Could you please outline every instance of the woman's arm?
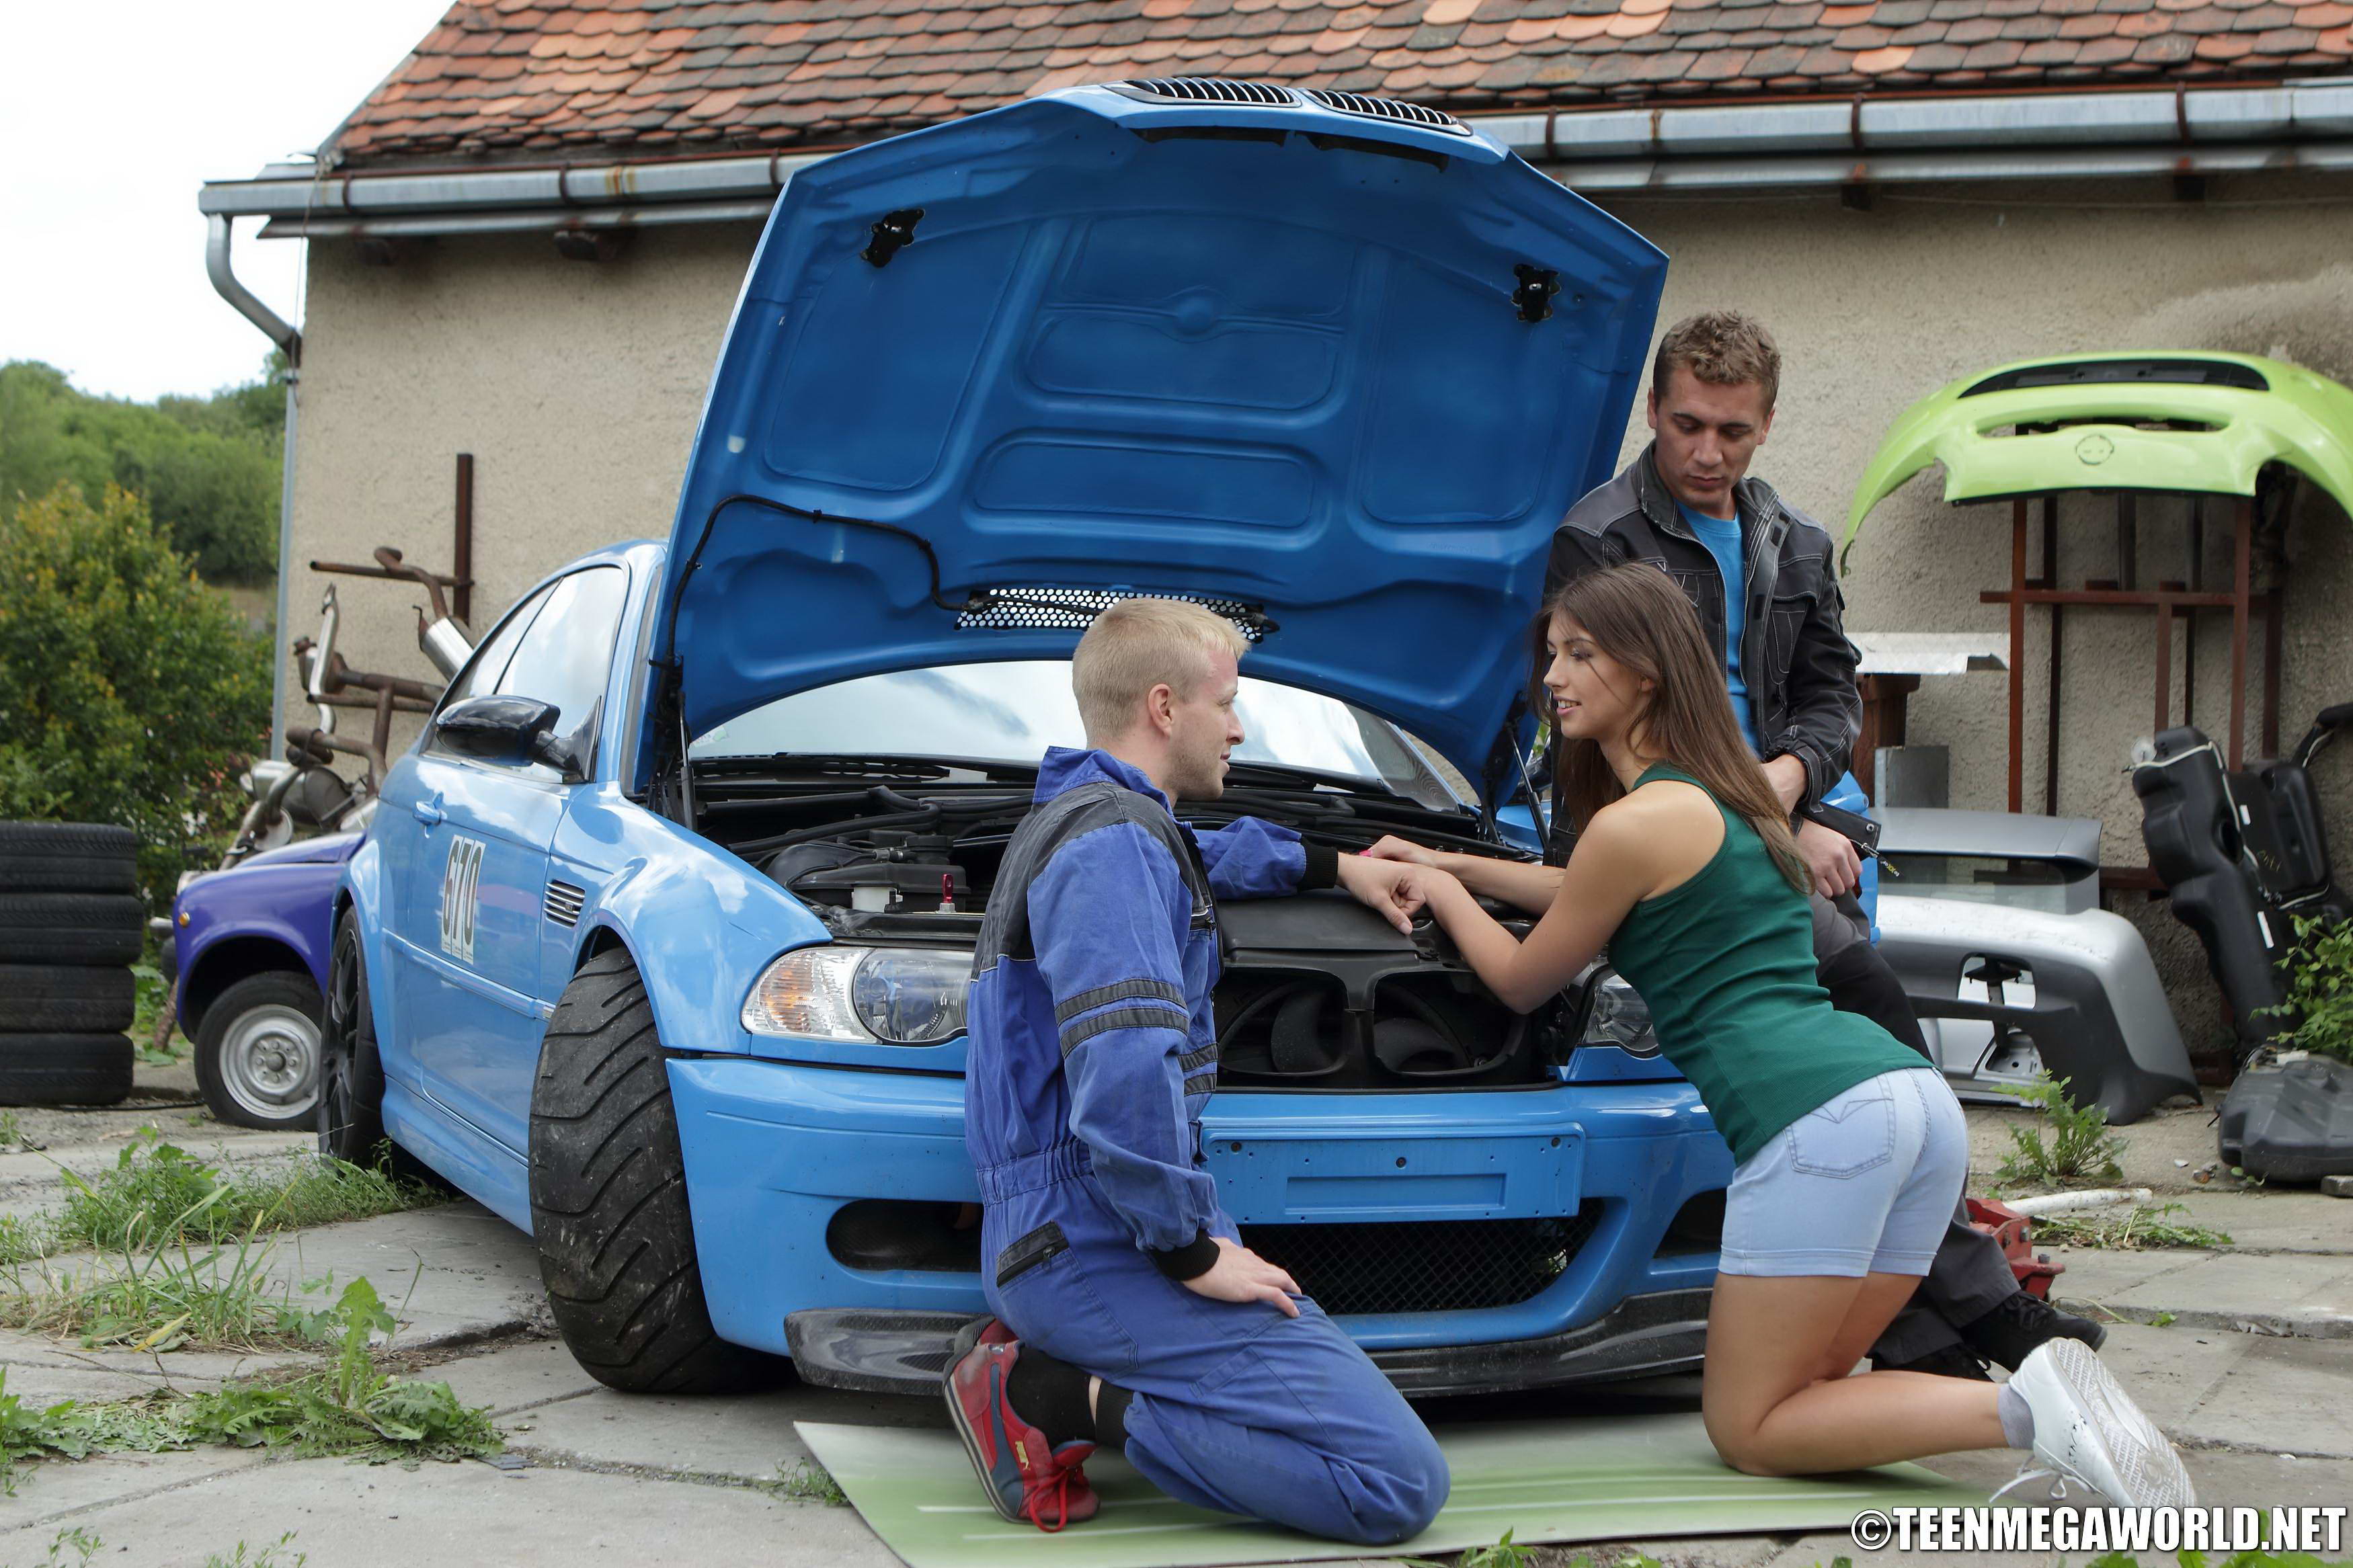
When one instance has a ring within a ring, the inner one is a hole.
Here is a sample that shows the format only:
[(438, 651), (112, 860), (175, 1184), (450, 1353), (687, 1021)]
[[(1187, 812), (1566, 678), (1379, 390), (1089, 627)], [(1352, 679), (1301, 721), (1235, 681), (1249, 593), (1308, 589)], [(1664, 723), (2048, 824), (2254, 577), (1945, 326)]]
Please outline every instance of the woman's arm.
[(1439, 867), (1416, 871), (1429, 907), (1480, 978), (1497, 997), (1518, 1013), (1531, 1011), (1567, 984), (1596, 957), (1637, 901), (1692, 873), (1687, 862), (1715, 809), (1701, 795), (1692, 803), (1677, 789), (1656, 802), (1626, 800), (1597, 813), (1579, 837), (1547, 910), (1524, 943), (1487, 915), (1463, 883)]
[(1475, 895), (1497, 900), (1539, 915), (1552, 906), (1565, 873), (1561, 868), (1485, 856), (1433, 850), (1392, 835), (1378, 840), (1366, 854), (1376, 858), (1401, 861), (1447, 871)]

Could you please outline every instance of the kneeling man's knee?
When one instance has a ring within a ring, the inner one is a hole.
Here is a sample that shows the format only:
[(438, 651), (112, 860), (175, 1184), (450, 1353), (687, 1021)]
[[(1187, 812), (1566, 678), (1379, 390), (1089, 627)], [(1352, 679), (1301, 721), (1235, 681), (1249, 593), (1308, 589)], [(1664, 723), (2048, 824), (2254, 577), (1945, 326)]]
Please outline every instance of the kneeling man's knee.
[(1365, 1494), (1353, 1512), (1363, 1531), (1362, 1544), (1386, 1546), (1407, 1540), (1423, 1531), (1444, 1505), (1451, 1489), (1451, 1471), (1434, 1438), (1417, 1422), (1411, 1433), (1400, 1435), (1391, 1452), (1358, 1470)]

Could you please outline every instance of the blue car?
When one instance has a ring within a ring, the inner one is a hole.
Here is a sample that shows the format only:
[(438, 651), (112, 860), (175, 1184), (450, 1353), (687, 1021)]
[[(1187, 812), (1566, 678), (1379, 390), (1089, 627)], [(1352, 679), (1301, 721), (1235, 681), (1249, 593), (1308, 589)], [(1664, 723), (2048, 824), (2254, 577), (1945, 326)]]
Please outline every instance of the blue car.
[[(781, 1356), (819, 1384), (932, 1394), (950, 1333), (982, 1309), (976, 1184), (962, 1139), (965, 983), (993, 875), (1047, 744), (1079, 740), (1066, 660), (1093, 611), (1139, 592), (1205, 601), (1245, 629), (1244, 747), (1206, 824), (1253, 813), (1349, 851), (1388, 833), (1509, 854), (1497, 812), (1520, 789), (1530, 622), (1557, 518), (1613, 465), (1652, 328), (1665, 258), (1633, 232), (1443, 114), (1349, 94), (1184, 79), (1074, 89), (842, 154), (796, 174), (765, 228), (715, 372), (670, 538), (597, 552), (539, 584), (486, 638), (382, 787), (379, 813), (339, 890), (325, 1031), (323, 1147), (353, 1159), (389, 1142), (533, 1236), (558, 1327), (580, 1363), (616, 1388), (733, 1388)], [(1223, 910), (1220, 1080), (1200, 1150), (1249, 1245), (1289, 1269), (1409, 1393), (1484, 1390), (1651, 1373), (1698, 1358), (1730, 1154), (1690, 1088), (1658, 1058), (1631, 993), (1596, 982), (1523, 1018), (1496, 1004), (1433, 929), (1406, 935), (1329, 891)]]

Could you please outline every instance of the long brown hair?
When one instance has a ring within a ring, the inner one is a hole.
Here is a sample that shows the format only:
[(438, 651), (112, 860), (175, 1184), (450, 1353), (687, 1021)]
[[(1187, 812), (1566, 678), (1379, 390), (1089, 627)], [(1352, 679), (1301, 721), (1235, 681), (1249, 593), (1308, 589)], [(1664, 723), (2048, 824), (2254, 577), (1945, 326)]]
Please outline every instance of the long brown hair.
[[(1711, 649), (1695, 609), (1668, 574), (1645, 563), (1629, 563), (1583, 575), (1567, 583), (1550, 598), (1535, 627), (1536, 666), (1535, 694), (1541, 712), (1551, 709), (1541, 678), (1551, 656), (1546, 642), (1553, 617), (1566, 615), (1599, 648), (1635, 677), (1653, 682), (1648, 703), (1635, 722), (1633, 738), (1640, 748), (1699, 780), (1716, 799), (1752, 825), (1789, 885), (1802, 892), (1811, 884), (1808, 869), (1794, 843), (1788, 817), (1742, 736), (1731, 702), (1721, 660)], [(1580, 832), (1597, 812), (1626, 793), (1597, 741), (1555, 737), (1555, 811), (1565, 811)]]

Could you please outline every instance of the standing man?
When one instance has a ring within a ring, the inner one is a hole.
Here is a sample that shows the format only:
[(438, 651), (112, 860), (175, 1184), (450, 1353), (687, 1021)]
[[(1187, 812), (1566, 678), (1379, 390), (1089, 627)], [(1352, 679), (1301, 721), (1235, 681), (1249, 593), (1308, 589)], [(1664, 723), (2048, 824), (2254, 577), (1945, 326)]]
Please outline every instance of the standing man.
[(996, 1316), (966, 1329), (945, 1376), (948, 1408), (998, 1513), (1052, 1530), (1096, 1511), (1080, 1466), (1097, 1446), (1111, 1444), (1173, 1498), (1356, 1543), (1388, 1546), (1424, 1529), (1449, 1492), (1446, 1463), (1419, 1418), (1359, 1348), (1279, 1268), (1241, 1246), (1200, 1154), (1200, 1113), (1218, 1075), (1211, 998), (1219, 970), (1216, 899), (1278, 896), (1339, 882), (1409, 930), (1393, 892), (1403, 867), (1303, 845), (1294, 831), (1250, 817), (1198, 833), (1172, 816), (1172, 799), (1216, 800), (1241, 731), (1234, 707), (1243, 637), (1208, 609), (1176, 601), (1133, 598), (1098, 615), (1075, 650), (1072, 682), (1091, 750), (1050, 749), (1039, 768), (1034, 806), (1008, 844), (978, 942), (967, 1008), (966, 1140), (979, 1175), (986, 1299)]
[[(1656, 438), (1624, 471), (1576, 503), (1555, 534), (1546, 595), (1581, 574), (1633, 560), (1647, 561), (1672, 575), (1694, 605), (1722, 658), (1736, 716), (1770, 783), (1797, 819), (1797, 843), (1813, 874), (1818, 977), (1838, 1008), (1867, 1016), (1926, 1057), (1930, 1053), (1896, 977), (1872, 945), (1855, 893), (1861, 863), (1853, 844), (1813, 816), (1847, 769), (1862, 720), (1855, 653), (1841, 629), (1842, 605), (1828, 533), (1746, 472), (1773, 424), (1781, 357), (1763, 325), (1738, 312), (1716, 310), (1679, 321), (1656, 349), (1646, 416)], [(2064, 1315), (2020, 1289), (1998, 1245), (1969, 1226), (1965, 1207), (1957, 1211), (1928, 1277), (1873, 1351), (1875, 1366), (1983, 1378), (1986, 1360), (2013, 1370), (2034, 1347), (2057, 1335), (2099, 1346), (2105, 1331), (2087, 1320)], [(1565, 865), (1572, 830), (1557, 820), (1546, 860)]]

